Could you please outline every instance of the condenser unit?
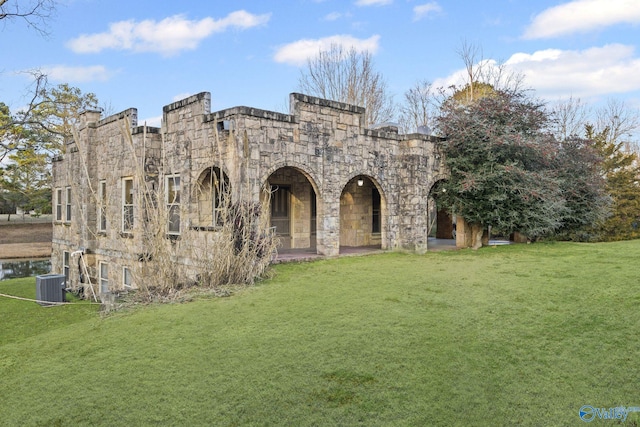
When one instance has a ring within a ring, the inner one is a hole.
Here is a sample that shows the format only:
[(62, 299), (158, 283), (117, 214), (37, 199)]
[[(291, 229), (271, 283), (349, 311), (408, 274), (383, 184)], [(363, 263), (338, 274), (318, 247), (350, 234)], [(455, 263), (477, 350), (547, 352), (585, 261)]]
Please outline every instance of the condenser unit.
[(49, 304), (46, 302), (64, 302), (65, 284), (65, 276), (60, 274), (48, 274), (36, 276), (36, 300), (38, 300), (40, 305), (45, 306), (50, 306), (54, 304)]

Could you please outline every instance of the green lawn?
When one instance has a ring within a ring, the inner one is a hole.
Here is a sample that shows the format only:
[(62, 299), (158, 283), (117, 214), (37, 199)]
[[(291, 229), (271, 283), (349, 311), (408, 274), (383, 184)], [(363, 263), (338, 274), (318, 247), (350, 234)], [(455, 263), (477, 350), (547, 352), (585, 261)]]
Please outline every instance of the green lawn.
[[(43, 308), (33, 303), (0, 299), (0, 425), (137, 425), (266, 425), (315, 426), (333, 425), (462, 426), (566, 426), (586, 424), (578, 417), (579, 407), (640, 407), (640, 241), (601, 244), (542, 244), (509, 246), (470, 251), (430, 253), (422, 256), (397, 253), (275, 266), (275, 277), (229, 298), (204, 299), (184, 304), (154, 306), (103, 317), (90, 305)], [(21, 295), (35, 294), (34, 279), (0, 282), (0, 292)], [(640, 413), (631, 413), (624, 425), (639, 425)], [(590, 425), (619, 425), (616, 421), (595, 419)]]

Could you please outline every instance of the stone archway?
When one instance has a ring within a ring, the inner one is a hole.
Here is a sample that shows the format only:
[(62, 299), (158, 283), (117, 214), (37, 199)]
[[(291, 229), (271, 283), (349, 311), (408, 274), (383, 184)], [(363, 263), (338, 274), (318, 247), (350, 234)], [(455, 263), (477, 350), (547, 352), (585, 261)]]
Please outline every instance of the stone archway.
[(386, 222), (386, 200), (379, 187), (369, 176), (359, 175), (351, 179), (344, 187), (340, 197), (340, 248), (360, 247), (384, 248), (384, 233)]
[(314, 186), (306, 174), (297, 168), (289, 166), (284, 166), (271, 173), (265, 182), (270, 190), (270, 216), (271, 226), (281, 240), (281, 249), (316, 249), (316, 230), (318, 200)]
[(446, 181), (444, 179), (440, 179), (433, 184), (429, 192), (429, 227), (430, 231), (429, 235), (439, 239), (456, 239), (456, 216), (450, 212), (445, 208), (439, 205), (438, 200), (438, 196), (447, 190), (441, 185)]

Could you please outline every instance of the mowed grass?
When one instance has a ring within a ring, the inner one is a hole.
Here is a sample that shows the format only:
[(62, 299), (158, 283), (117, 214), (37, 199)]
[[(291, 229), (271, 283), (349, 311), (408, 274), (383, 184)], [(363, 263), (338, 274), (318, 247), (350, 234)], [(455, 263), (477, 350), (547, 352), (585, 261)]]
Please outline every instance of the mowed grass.
[[(640, 405), (640, 241), (601, 244), (542, 244), (509, 246), (470, 251), (430, 253), (423, 256), (396, 253), (275, 266), (275, 277), (229, 298), (205, 299), (183, 304), (153, 306), (101, 318), (92, 306), (42, 308), (32, 303), (0, 300), (0, 425), (210, 425), (233, 426), (257, 425), (322, 426), (326, 425), (399, 426), (558, 426), (583, 425), (577, 413), (583, 404), (603, 408)], [(0, 285), (0, 292), (9, 293), (35, 284), (14, 281)], [(637, 425), (640, 414), (630, 414), (625, 425)], [(618, 425), (612, 420), (596, 420), (589, 425)]]

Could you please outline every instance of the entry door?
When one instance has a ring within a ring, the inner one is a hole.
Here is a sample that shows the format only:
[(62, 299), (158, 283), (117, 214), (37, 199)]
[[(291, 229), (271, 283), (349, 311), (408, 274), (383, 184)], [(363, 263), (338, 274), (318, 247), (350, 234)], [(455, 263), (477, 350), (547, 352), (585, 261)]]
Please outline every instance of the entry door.
[(275, 228), (277, 234), (283, 236), (290, 236), (290, 188), (286, 186), (272, 186), (271, 203), (271, 226)]

